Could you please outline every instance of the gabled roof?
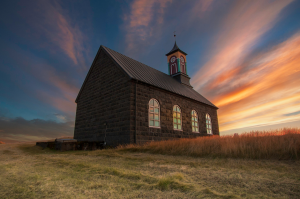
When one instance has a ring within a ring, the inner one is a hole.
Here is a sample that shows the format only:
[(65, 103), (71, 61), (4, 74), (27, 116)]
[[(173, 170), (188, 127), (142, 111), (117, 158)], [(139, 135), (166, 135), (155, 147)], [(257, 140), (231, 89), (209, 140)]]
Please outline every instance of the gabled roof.
[[(95, 61), (100, 51), (103, 50), (114, 60), (117, 65), (123, 69), (126, 74), (131, 78), (151, 85), (160, 88), (180, 95), (217, 108), (216, 106), (193, 89), (187, 86), (183, 85), (176, 80), (170, 76), (164, 73), (135, 60), (115, 51), (101, 45), (97, 55)], [(79, 97), (81, 92), (88, 77), (91, 72), (89, 72), (82, 86), (76, 99), (76, 103)], [(95, 60), (91, 67), (93, 67)]]
[(187, 55), (187, 53), (186, 53), (179, 49), (179, 48), (176, 43), (176, 40), (174, 46), (170, 52), (165, 55), (167, 56), (177, 51), (180, 51), (182, 54)]

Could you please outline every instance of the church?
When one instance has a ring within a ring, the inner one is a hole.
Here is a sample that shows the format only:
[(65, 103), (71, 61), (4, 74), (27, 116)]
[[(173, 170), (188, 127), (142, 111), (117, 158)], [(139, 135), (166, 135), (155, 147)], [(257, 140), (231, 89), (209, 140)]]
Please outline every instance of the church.
[(142, 144), (151, 141), (155, 141), (184, 138), (195, 138), (201, 136), (219, 135), (219, 130), (217, 112), (217, 107), (196, 91), (193, 88), (190, 83), (186, 58), (187, 54), (179, 48), (175, 42), (174, 46), (170, 52), (166, 54), (167, 59), (168, 75), (113, 50), (101, 45), (87, 75), (76, 99), (77, 106), (74, 135), (74, 139), (81, 141), (90, 141), (105, 142), (110, 146), (116, 146), (122, 144), (129, 144), (133, 143)]

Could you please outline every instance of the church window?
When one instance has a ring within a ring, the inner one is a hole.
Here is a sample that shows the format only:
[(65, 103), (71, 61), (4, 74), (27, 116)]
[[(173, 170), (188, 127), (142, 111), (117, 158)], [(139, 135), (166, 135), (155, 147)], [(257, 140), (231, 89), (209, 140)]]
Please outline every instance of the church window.
[(196, 111), (194, 110), (193, 109), (191, 113), (192, 119), (192, 132), (199, 132), (199, 128), (198, 123), (199, 125), (198, 120), (198, 116)]
[(149, 127), (155, 127), (159, 128), (160, 126), (160, 107), (158, 101), (155, 99), (151, 99), (149, 102)]
[(210, 114), (206, 114), (206, 122), (207, 134), (212, 134), (212, 130), (211, 119), (209, 115)]
[(174, 130), (182, 130), (182, 122), (181, 111), (178, 105), (175, 105), (173, 108), (173, 126)]

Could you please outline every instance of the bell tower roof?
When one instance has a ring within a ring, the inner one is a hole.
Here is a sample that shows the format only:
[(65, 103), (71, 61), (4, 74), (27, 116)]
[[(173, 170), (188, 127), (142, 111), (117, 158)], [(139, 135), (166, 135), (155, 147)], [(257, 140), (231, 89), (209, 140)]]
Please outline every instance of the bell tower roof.
[(186, 53), (179, 49), (179, 48), (176, 43), (176, 40), (174, 46), (170, 52), (165, 55), (167, 56), (173, 53), (178, 51), (185, 55), (187, 55), (187, 53)]

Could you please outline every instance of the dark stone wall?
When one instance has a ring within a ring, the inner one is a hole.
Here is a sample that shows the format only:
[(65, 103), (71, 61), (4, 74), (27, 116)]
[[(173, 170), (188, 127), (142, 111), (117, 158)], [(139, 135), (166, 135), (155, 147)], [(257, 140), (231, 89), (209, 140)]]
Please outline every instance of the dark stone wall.
[[(162, 140), (184, 138), (193, 138), (207, 135), (206, 126), (206, 122), (205, 117), (207, 112), (210, 116), (212, 121), (212, 130), (214, 135), (219, 135), (219, 130), (217, 114), (217, 109), (210, 106), (173, 93), (152, 86), (144, 83), (138, 82), (137, 87), (137, 143), (143, 143), (154, 140)], [(151, 98), (154, 98), (159, 101), (160, 105), (160, 112), (161, 128), (150, 128), (148, 124), (148, 103)], [(130, 104), (131, 116), (130, 118), (131, 122), (131, 131), (133, 135), (135, 132), (135, 124), (136, 124), (134, 115), (135, 109), (135, 98), (136, 82), (132, 80), (131, 85), (131, 100)], [(182, 118), (182, 131), (173, 130), (173, 105), (177, 105), (181, 108)], [(192, 133), (191, 116), (191, 110), (196, 110), (198, 114), (199, 122), (199, 133)]]
[[(76, 119), (75, 124), (74, 139), (81, 141), (104, 141), (105, 132), (106, 130), (106, 141), (108, 145), (114, 146), (120, 144), (133, 143), (133, 133), (130, 137), (130, 112), (131, 114), (130, 105), (130, 85), (129, 78), (113, 61), (103, 50), (101, 50), (86, 82), (77, 103)], [(107, 130), (103, 123), (107, 121)]]

